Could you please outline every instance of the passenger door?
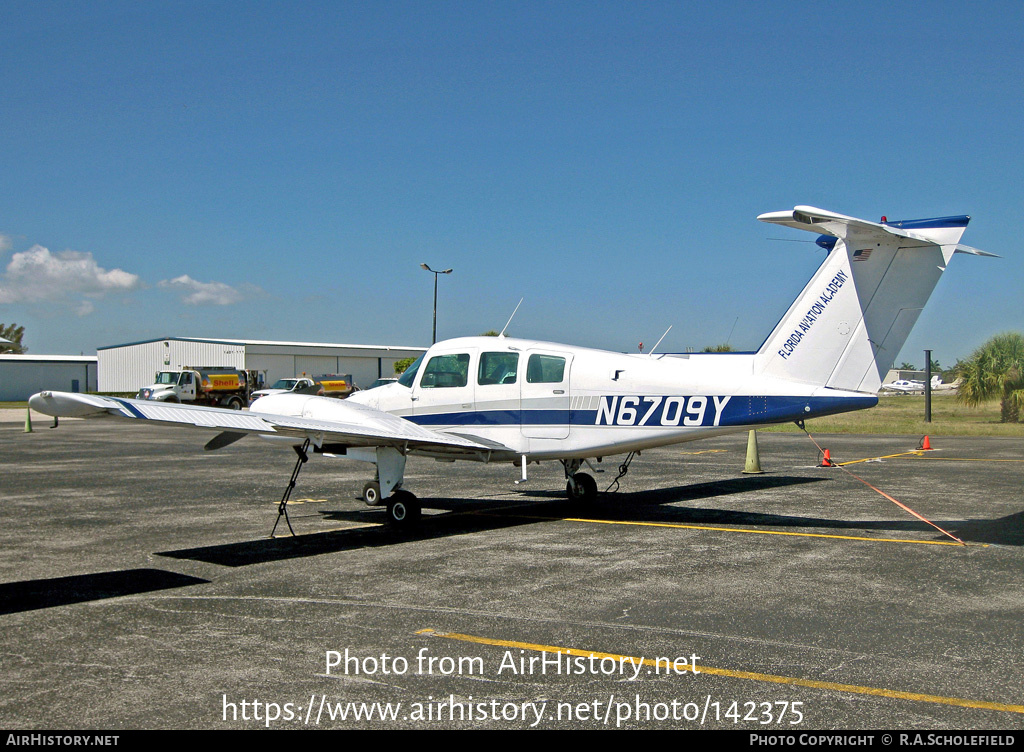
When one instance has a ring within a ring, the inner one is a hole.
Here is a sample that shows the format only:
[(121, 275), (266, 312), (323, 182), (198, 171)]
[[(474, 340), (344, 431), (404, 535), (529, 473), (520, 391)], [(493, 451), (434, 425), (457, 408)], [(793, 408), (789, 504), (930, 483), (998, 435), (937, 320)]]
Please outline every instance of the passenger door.
[(559, 439), (568, 438), (569, 432), (570, 382), (571, 354), (542, 350), (530, 350), (525, 353), (526, 369), (520, 385), (522, 435), (531, 438), (548, 438)]

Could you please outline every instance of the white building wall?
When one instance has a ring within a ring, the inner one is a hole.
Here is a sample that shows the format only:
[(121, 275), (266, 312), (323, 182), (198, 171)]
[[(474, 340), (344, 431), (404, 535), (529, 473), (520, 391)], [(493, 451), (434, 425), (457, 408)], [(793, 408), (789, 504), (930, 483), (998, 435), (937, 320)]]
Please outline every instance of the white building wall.
[(54, 356), (50, 360), (46, 356), (0, 355), (0, 401), (25, 401), (34, 393), (45, 390), (76, 392), (96, 391), (97, 383), (97, 367), (95, 358), (67, 356)]
[(281, 378), (289, 378), (304, 373), (313, 376), (329, 373), (351, 374), (359, 388), (370, 387), (380, 374), (387, 377), (394, 374), (393, 364), (397, 360), (422, 354), (423, 348), (377, 346), (310, 344), (295, 342), (258, 342), (173, 339), (128, 344), (99, 350), (99, 392), (133, 392), (153, 382), (155, 373), (160, 370), (173, 370), (188, 366), (225, 366), (259, 371), (268, 385)]
[(246, 352), (246, 369), (255, 370), (264, 375), (264, 383), (268, 386), (282, 378), (290, 378), (296, 375), (295, 366), (295, 357), (291, 354), (254, 354)]
[(303, 354), (294, 356), (296, 374), (304, 373), (310, 376), (338, 373), (335, 369), (338, 367), (338, 358), (334, 356)]
[(99, 392), (134, 392), (143, 386), (153, 383), (156, 372), (162, 370), (176, 370), (189, 366), (223, 366), (242, 368), (244, 361), (244, 345), (232, 343), (177, 340), (169, 339), (152, 342), (135, 343), (99, 350)]

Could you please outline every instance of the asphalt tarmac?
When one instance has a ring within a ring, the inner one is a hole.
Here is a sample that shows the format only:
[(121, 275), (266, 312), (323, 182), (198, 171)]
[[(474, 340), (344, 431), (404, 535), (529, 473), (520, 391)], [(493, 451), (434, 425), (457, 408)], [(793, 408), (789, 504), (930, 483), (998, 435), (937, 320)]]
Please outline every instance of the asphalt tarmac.
[[(795, 732), (833, 729), (1021, 729), (1024, 713), (1021, 647), (1024, 642), (1024, 448), (1018, 439), (933, 438), (934, 452), (915, 454), (918, 437), (815, 436), (837, 462), (864, 460), (844, 467), (964, 541), (963, 547), (843, 471), (817, 467), (818, 449), (802, 434), (759, 434), (761, 475), (743, 475), (747, 435), (741, 433), (642, 453), (618, 487), (587, 508), (569, 506), (560, 465), (531, 466), (526, 485), (513, 466), (409, 460), (405, 485), (425, 503), (423, 524), (411, 531), (384, 527), (384, 512), (356, 499), (373, 466), (316, 456), (302, 470), (288, 515), (298, 537), (269, 538), (295, 458), (287, 448), (251, 437), (216, 453), (201, 450), (210, 433), (109, 421), (63, 421), (57, 430), (37, 419), (33, 433), (23, 433), (22, 417), (0, 424), (0, 610), (3, 726), (28, 729), (443, 728), (700, 728)], [(613, 482), (620, 458), (606, 458), (596, 479), (602, 491)]]

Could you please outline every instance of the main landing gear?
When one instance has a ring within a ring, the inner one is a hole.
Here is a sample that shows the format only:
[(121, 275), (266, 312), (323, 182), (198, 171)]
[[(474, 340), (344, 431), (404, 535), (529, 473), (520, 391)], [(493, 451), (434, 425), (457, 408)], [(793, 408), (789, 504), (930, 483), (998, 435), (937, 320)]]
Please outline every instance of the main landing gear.
[(410, 492), (398, 488), (387, 500), (387, 523), (395, 527), (405, 527), (416, 523), (421, 518), (421, 505), (416, 496)]
[(391, 496), (386, 499), (382, 497), (379, 480), (366, 482), (363, 488), (362, 498), (368, 506), (375, 506), (386, 505), (388, 524), (397, 527), (407, 526), (413, 524), (421, 518), (421, 505), (416, 496), (410, 492), (397, 488), (393, 491)]
[(381, 492), (379, 482), (375, 480), (366, 483), (363, 488), (362, 493), (362, 498), (368, 506), (379, 506), (382, 502)]
[(596, 481), (590, 474), (578, 471), (582, 464), (582, 459), (562, 460), (566, 478), (566, 493), (569, 501), (588, 503), (596, 499), (598, 490)]

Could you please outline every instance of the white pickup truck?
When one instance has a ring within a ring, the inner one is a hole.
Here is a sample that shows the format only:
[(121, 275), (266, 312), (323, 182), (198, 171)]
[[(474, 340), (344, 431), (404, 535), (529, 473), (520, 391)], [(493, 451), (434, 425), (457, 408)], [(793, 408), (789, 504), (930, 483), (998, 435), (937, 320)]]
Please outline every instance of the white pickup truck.
[(316, 394), (318, 388), (315, 382), (311, 378), (305, 377), (296, 377), (279, 379), (270, 387), (254, 391), (251, 396), (249, 404), (251, 405), (254, 401), (261, 397), (276, 394), (292, 392), (301, 394), (303, 393)]

